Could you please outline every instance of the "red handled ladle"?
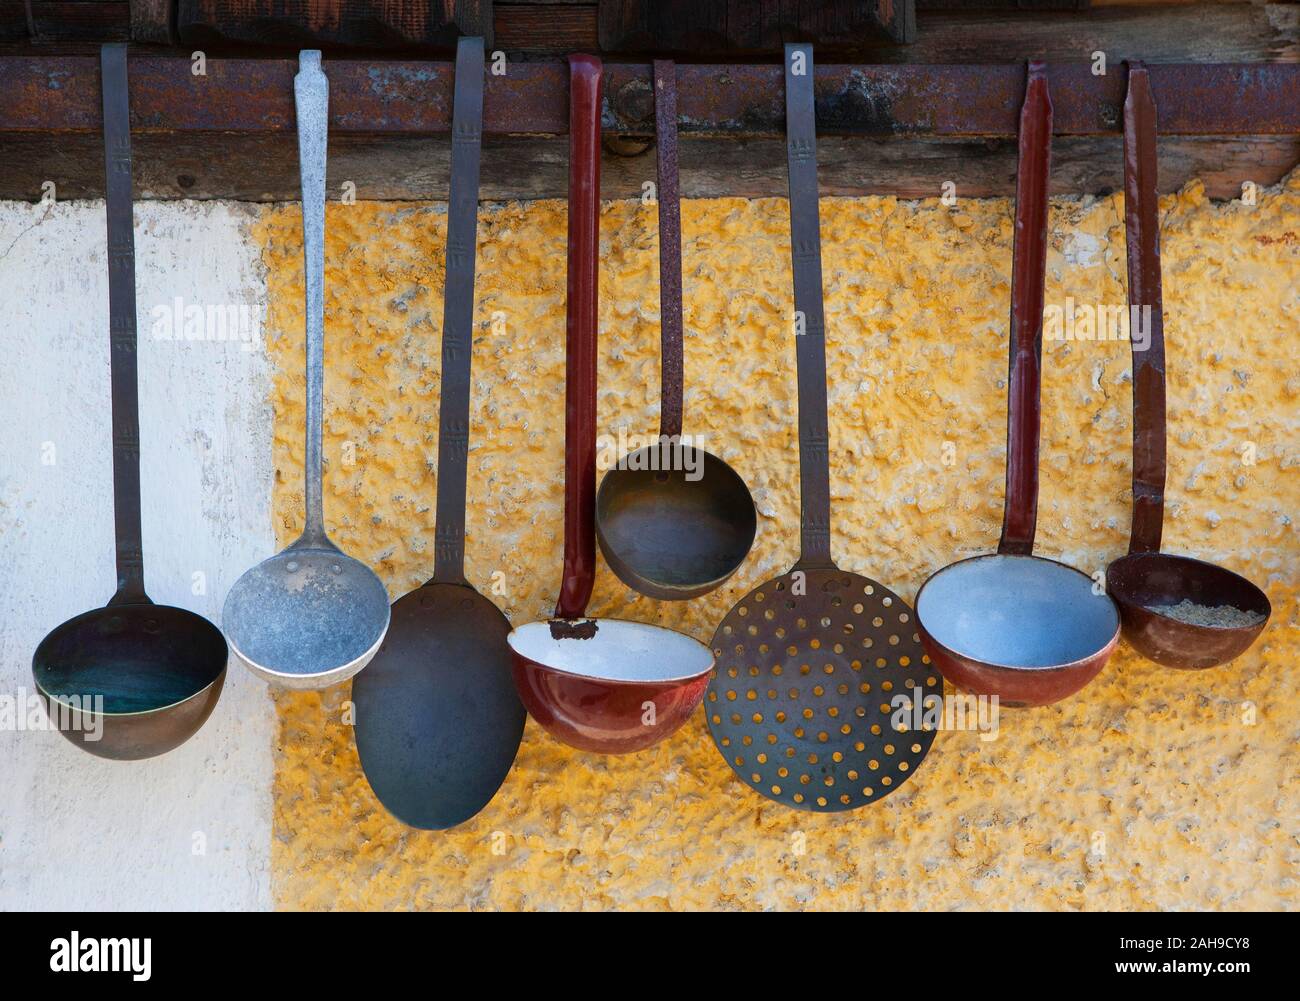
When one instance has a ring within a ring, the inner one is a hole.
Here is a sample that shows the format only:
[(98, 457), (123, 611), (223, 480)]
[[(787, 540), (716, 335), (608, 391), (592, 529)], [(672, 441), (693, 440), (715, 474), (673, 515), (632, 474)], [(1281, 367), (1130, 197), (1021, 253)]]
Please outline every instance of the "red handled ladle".
[(980, 695), (997, 696), (1005, 706), (1042, 706), (1076, 693), (1102, 669), (1117, 644), (1120, 626), (1115, 602), (1095, 593), (1091, 577), (1060, 562), (1032, 555), (1037, 513), (1041, 362), (1052, 109), (1045, 64), (1031, 61), (1020, 125), (1014, 244), (1008, 395), (1008, 447), (1004, 523), (997, 553), (962, 560), (936, 572), (923, 585), (916, 599), (916, 612), (924, 648), (944, 676), (958, 688)]
[(596, 496), (595, 524), (598, 542), (609, 566), (624, 583), (647, 596), (663, 600), (691, 599), (714, 589), (730, 577), (746, 558), (756, 536), (756, 509), (742, 477), (722, 459), (682, 439), (683, 379), (683, 336), (680, 209), (677, 156), (676, 73), (673, 61), (656, 60), (653, 65), (656, 117), (661, 323), (661, 408), (659, 441), (627, 454), (603, 478)]
[(1146, 658), (1168, 667), (1202, 669), (1224, 664), (1242, 654), (1264, 629), (1272, 612), (1269, 600), (1261, 588), (1230, 570), (1192, 558), (1160, 552), (1166, 467), (1166, 384), (1158, 221), (1156, 111), (1145, 66), (1130, 63), (1124, 115), (1125, 215), (1131, 323), (1136, 324), (1140, 309), (1149, 312), (1147, 347), (1141, 351), (1138, 337), (1132, 337), (1133, 399), (1133, 517), (1129, 554), (1107, 567), (1107, 588), (1120, 608), (1124, 637)]
[(523, 625), (509, 633), (515, 682), (523, 703), (537, 722), (558, 739), (580, 749), (612, 753), (637, 751), (665, 739), (684, 723), (700, 702), (713, 662), (709, 649), (693, 639), (663, 627), (616, 619), (583, 617), (594, 583), (596, 552), (594, 525), (596, 454), (596, 375), (599, 225), (599, 158), (602, 63), (594, 55), (570, 55), (570, 164), (566, 358), (564, 570), (555, 619)]

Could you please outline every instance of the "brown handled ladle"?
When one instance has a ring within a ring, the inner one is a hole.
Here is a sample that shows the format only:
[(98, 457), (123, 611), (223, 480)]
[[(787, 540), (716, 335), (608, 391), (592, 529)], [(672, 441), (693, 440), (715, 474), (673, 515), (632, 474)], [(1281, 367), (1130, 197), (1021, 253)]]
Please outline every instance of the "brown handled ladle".
[(515, 760), (526, 716), (513, 683), (506, 616), (464, 578), (464, 560), (477, 214), (484, 82), (483, 38), (462, 38), (458, 44), (454, 90), (452, 145), (445, 274), (434, 577), (393, 604), (389, 630), (375, 658), (351, 683), (356, 712), (354, 736), (365, 776), (382, 804), (403, 823), (426, 830), (451, 828), (477, 814), (494, 796)]
[(656, 59), (653, 65), (657, 146), (657, 195), (660, 245), (661, 407), (659, 441), (624, 456), (603, 478), (596, 497), (596, 535), (608, 565), (623, 582), (644, 595), (663, 600), (691, 599), (719, 587), (743, 563), (754, 541), (757, 526), (755, 505), (743, 479), (728, 463), (703, 449), (682, 441), (683, 373), (683, 337), (680, 211), (677, 152), (675, 63)]
[(1130, 63), (1124, 117), (1125, 212), (1130, 314), (1135, 335), (1139, 312), (1148, 312), (1149, 340), (1133, 336), (1133, 517), (1129, 554), (1107, 567), (1107, 587), (1121, 611), (1124, 637), (1146, 658), (1168, 667), (1202, 669), (1229, 662), (1244, 652), (1264, 629), (1272, 612), (1269, 599), (1259, 587), (1231, 570), (1192, 558), (1160, 552), (1166, 467), (1166, 385), (1158, 219), (1156, 109), (1146, 68), (1139, 62)]
[(1119, 613), (1106, 594), (1095, 594), (1091, 577), (1062, 563), (1032, 555), (1037, 515), (1041, 364), (1052, 110), (1045, 64), (1031, 61), (1020, 124), (1009, 348), (1007, 475), (1003, 529), (997, 553), (959, 561), (934, 573), (917, 593), (916, 610), (925, 649), (944, 676), (957, 687), (977, 695), (996, 696), (1005, 706), (1038, 706), (1053, 703), (1078, 691), (1104, 667), (1119, 639)]
[(917, 721), (942, 697), (941, 681), (925, 664), (911, 609), (900, 597), (874, 580), (839, 569), (831, 558), (827, 388), (819, 222), (812, 47), (787, 44), (785, 79), (790, 218), (795, 308), (803, 322), (795, 324), (801, 499), (801, 556), (791, 571), (759, 586), (734, 606), (715, 632), (712, 643), (717, 666), (707, 692), (706, 717), (715, 745), (738, 777), (762, 795), (791, 807), (821, 812), (844, 811), (877, 801), (901, 786), (921, 763), (935, 738), (935, 729)]
[(636, 751), (660, 742), (681, 726), (699, 704), (713, 660), (708, 649), (696, 640), (664, 627), (617, 619), (584, 617), (594, 583), (596, 556), (594, 529), (596, 454), (596, 404), (600, 172), (599, 167), (602, 64), (594, 55), (570, 55), (570, 160), (566, 361), (564, 569), (555, 618), (518, 627), (507, 638), (514, 655), (514, 678), (521, 698), (533, 718), (556, 738), (577, 748), (612, 753)]
[(84, 750), (104, 758), (128, 760), (152, 757), (177, 747), (197, 731), (212, 713), (223, 687), (229, 651), (220, 631), (203, 617), (184, 609), (154, 604), (145, 593), (142, 555), (136, 313), (131, 154), (126, 45), (103, 45), (101, 59), (105, 150), (113, 452), (113, 495), (118, 589), (106, 607), (86, 612), (58, 626), (41, 641), (33, 657), (33, 678), (47, 711), (65, 737)]

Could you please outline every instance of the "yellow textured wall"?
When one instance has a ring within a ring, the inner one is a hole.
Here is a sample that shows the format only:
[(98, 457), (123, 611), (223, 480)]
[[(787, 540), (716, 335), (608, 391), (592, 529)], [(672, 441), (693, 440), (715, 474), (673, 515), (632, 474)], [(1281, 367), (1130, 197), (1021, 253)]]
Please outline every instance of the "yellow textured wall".
[[(1171, 440), (1165, 548), (1225, 563), (1268, 588), (1276, 613), (1258, 645), (1232, 666), (1205, 673), (1173, 673), (1137, 659), (1124, 646), (1092, 686), (1057, 707), (1003, 713), (999, 739), (982, 743), (973, 732), (940, 733), (922, 769), (886, 801), (851, 814), (812, 815), (768, 803), (735, 779), (709, 739), (702, 713), (660, 748), (620, 759), (572, 752), (529, 723), (515, 767), (495, 801), (463, 828), (439, 834), (408, 830), (385, 814), (366, 784), (341, 710), (349, 689), (276, 695), (281, 726), (275, 785), (274, 895), (280, 908), (1133, 908), (1300, 907), (1300, 686), (1296, 591), (1300, 486), (1300, 172), (1252, 206), (1210, 203), (1196, 185), (1162, 202)], [(1001, 200), (945, 205), (867, 198), (822, 200), (836, 557), (843, 567), (877, 578), (909, 599), (934, 568), (995, 546), (1001, 518), (1011, 203)], [(377, 569), (396, 597), (431, 575), (445, 211), (443, 205), (331, 204), (327, 222), (326, 518), (336, 541)], [(670, 624), (705, 641), (736, 598), (794, 562), (797, 543), (795, 388), (785, 201), (722, 199), (684, 205), (687, 425), (747, 478), (760, 512), (758, 539), (747, 565), (717, 593), (683, 605), (639, 599), (602, 567), (591, 611)], [(480, 227), (466, 573), (483, 591), (500, 570), (509, 592), (496, 600), (516, 624), (550, 614), (559, 585), (566, 206), (543, 202), (485, 206)], [(1130, 407), (1128, 343), (1046, 343), (1039, 551), (1092, 572), (1122, 553), (1128, 540)], [(602, 208), (600, 426), (650, 432), (657, 426), (658, 327), (655, 208), (621, 201)], [(275, 361), (275, 527), (282, 543), (297, 535), (301, 518), (302, 286), (299, 211), (269, 208), (256, 225), (270, 279), (269, 349)], [(1047, 301), (1125, 302), (1122, 203), (1117, 197), (1053, 203)], [(1242, 463), (1245, 442), (1257, 448), (1257, 464)]]

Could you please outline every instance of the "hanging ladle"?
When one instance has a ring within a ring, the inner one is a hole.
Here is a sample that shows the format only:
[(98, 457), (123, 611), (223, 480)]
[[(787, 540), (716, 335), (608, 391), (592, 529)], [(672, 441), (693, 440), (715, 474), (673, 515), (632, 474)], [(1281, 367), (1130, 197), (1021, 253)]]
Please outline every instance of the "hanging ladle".
[(696, 640), (664, 627), (617, 619), (584, 617), (594, 582), (596, 555), (594, 532), (599, 219), (599, 158), (602, 63), (594, 55), (570, 55), (570, 154), (566, 366), (564, 566), (559, 600), (553, 620), (522, 625), (509, 634), (516, 686), (528, 711), (553, 737), (580, 749), (614, 753), (638, 751), (667, 738), (689, 718), (703, 696), (713, 662), (709, 649)]
[(1109, 564), (1106, 585), (1120, 609), (1124, 637), (1146, 658), (1168, 667), (1200, 669), (1226, 664), (1244, 652), (1264, 629), (1271, 614), (1270, 600), (1258, 586), (1228, 569), (1196, 559), (1160, 552), (1166, 467), (1166, 384), (1158, 221), (1156, 110), (1145, 66), (1130, 62), (1124, 116), (1125, 210), (1130, 314), (1134, 335), (1140, 311), (1148, 313), (1149, 340), (1132, 336), (1133, 402), (1133, 516), (1129, 554)]
[(683, 373), (683, 335), (680, 208), (677, 159), (676, 74), (674, 62), (657, 60), (653, 64), (657, 146), (657, 201), (659, 214), (661, 333), (661, 424), (659, 441), (624, 456), (603, 478), (596, 499), (596, 535), (608, 565), (623, 582), (644, 595), (662, 600), (689, 599), (719, 587), (742, 564), (752, 545), (757, 527), (755, 506), (744, 480), (724, 460), (682, 439)]
[(707, 692), (706, 717), (715, 744), (737, 776), (762, 795), (793, 808), (823, 812), (851, 810), (877, 801), (903, 785), (923, 762), (937, 732), (923, 722), (925, 712), (940, 701), (943, 685), (926, 665), (912, 611), (899, 596), (875, 580), (839, 569), (832, 558), (828, 407), (812, 46), (789, 43), (785, 47), (786, 129), (794, 308), (805, 320), (794, 338), (796, 347), (800, 496), (800, 558), (790, 571), (757, 587), (737, 603), (715, 631), (712, 645), (717, 664)]
[(321, 69), (320, 51), (303, 50), (295, 85), (302, 199), (305, 277), (306, 347), (305, 527), (301, 536), (285, 550), (245, 572), (230, 590), (224, 606), (223, 625), (233, 652), (254, 674), (288, 688), (322, 689), (353, 677), (374, 656), (388, 628), (390, 613), (387, 592), (377, 576), (364, 564), (340, 551), (328, 537), (324, 526), (322, 496), (322, 444), (324, 305), (324, 236), (328, 82)]
[(953, 563), (930, 576), (917, 595), (916, 608), (922, 642), (937, 668), (957, 687), (973, 694), (997, 697), (1003, 706), (1038, 706), (1053, 703), (1078, 691), (1104, 667), (1119, 638), (1119, 615), (1114, 603), (1103, 594), (1096, 594), (1091, 577), (1060, 562), (1032, 555), (1037, 516), (1041, 362), (1052, 110), (1045, 65), (1031, 61), (1020, 125), (1009, 349), (1007, 470), (1004, 519), (998, 552)]
[(351, 686), (356, 712), (354, 735), (364, 774), (382, 804), (402, 822), (421, 829), (445, 829), (473, 817), (492, 799), (513, 764), (524, 726), (525, 712), (514, 685), (507, 635), (511, 626), (501, 611), (466, 580), (464, 562), (477, 213), (483, 96), (484, 51), (482, 38), (462, 38), (458, 44), (454, 89), (451, 167), (446, 244), (434, 577), (393, 604), (391, 626), (378, 653)]
[(86, 612), (58, 626), (41, 641), (33, 657), (33, 679), (50, 717), (69, 741), (98, 757), (125, 760), (146, 758), (169, 751), (191, 737), (209, 717), (222, 691), (229, 654), (221, 632), (203, 617), (184, 609), (153, 604), (144, 590), (142, 555), (136, 313), (131, 156), (126, 45), (112, 44), (101, 48), (108, 251), (113, 458), (113, 493), (118, 589), (106, 607)]

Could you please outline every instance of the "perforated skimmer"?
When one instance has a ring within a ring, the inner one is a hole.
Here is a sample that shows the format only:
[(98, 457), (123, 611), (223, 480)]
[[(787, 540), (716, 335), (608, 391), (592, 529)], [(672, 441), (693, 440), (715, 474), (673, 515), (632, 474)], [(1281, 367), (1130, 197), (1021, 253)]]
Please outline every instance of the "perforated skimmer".
[(796, 335), (801, 495), (801, 557), (794, 569), (747, 594), (723, 620), (711, 641), (716, 664), (706, 697), (706, 716), (715, 744), (738, 776), (764, 796), (795, 808), (824, 812), (850, 810), (882, 798), (908, 780), (928, 752), (936, 732), (920, 718), (942, 696), (941, 679), (922, 650), (913, 612), (900, 597), (874, 580), (838, 569), (831, 559), (827, 396), (817, 191), (812, 47), (786, 45), (787, 140), (795, 307), (804, 317), (804, 333)]

